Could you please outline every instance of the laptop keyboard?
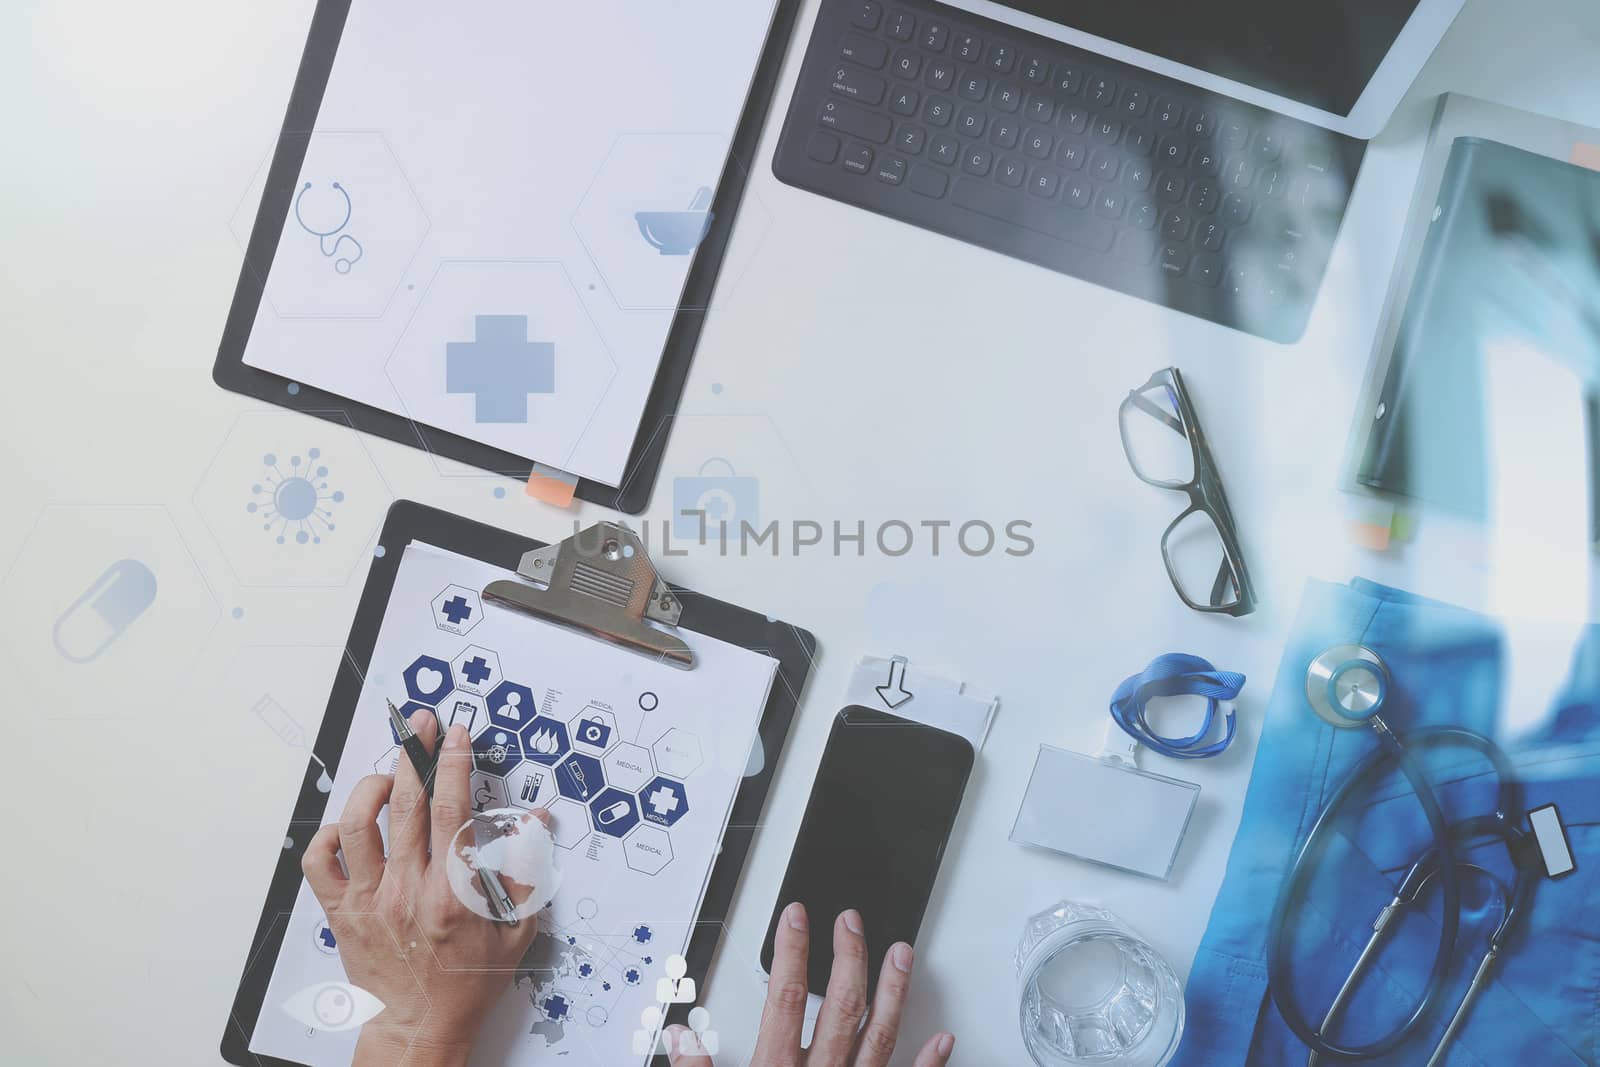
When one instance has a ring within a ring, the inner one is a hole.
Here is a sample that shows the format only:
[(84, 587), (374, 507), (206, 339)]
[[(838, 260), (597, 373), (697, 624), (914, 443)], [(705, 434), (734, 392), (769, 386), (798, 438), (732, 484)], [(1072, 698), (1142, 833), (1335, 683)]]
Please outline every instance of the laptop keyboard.
[(775, 174), (790, 184), (1193, 315), (1281, 342), (1300, 338), (1314, 302), (1365, 146), (1362, 142), (979, 16), (933, 2), (889, 3), (878, 0), (823, 0), (775, 158)]

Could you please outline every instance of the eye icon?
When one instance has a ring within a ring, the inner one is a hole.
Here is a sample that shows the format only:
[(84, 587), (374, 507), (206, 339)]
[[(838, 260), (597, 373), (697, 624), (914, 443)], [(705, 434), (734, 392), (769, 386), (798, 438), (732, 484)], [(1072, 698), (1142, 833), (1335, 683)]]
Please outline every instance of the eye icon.
[(301, 990), (282, 1004), (282, 1010), (292, 1018), (311, 1029), (327, 1032), (338, 1032), (357, 1028), (377, 1015), (385, 1008), (382, 1002), (370, 993), (344, 982), (333, 981), (321, 983)]

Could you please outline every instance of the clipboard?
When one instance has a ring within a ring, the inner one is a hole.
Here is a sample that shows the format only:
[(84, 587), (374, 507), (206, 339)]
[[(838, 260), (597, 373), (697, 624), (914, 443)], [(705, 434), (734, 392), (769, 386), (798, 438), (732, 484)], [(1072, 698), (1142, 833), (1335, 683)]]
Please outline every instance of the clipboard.
[[(318, 781), (335, 776), (406, 546), (415, 540), (515, 571), (524, 566), (544, 584), (514, 579), (532, 592), (518, 600), (512, 588), (484, 593), (507, 605), (652, 658), (670, 658), (676, 625), (767, 655), (777, 661), (776, 674), (756, 732), (764, 757), (760, 770), (741, 779), (685, 955), (692, 973), (705, 973), (710, 964), (817, 648), (809, 632), (769, 617), (662, 581), (641, 549), (625, 553), (632, 532), (604, 522), (553, 546), (403, 499), (390, 508), (378, 543), (386, 550), (374, 558), (271, 881), (221, 1041), (221, 1053), (226, 1062), (253, 1067), (299, 1067), (289, 1061), (250, 1052), (249, 1046), (287, 930), (285, 923), (303, 879), (300, 857), (325, 812), (328, 795), (319, 789)], [(578, 562), (603, 563), (614, 542), (616, 559), (639, 579), (639, 596), (617, 597), (613, 588), (596, 588), (588, 575), (572, 580)], [(684, 1023), (689, 1006), (675, 1006), (669, 1020)], [(637, 630), (641, 627), (660, 637), (653, 647)], [(554, 572), (555, 581), (543, 580), (546, 568)], [(672, 665), (693, 670), (692, 662)], [(677, 621), (662, 622), (660, 612)]]
[[(244, 363), (244, 355), (280, 239), (291, 210), (297, 180), (337, 54), (352, 0), (318, 0), (283, 124), (271, 161), (213, 368), (213, 380), (224, 389), (373, 434), (493, 473), (527, 482), (536, 474), (571, 477), (511, 453)], [(778, 0), (710, 207), (712, 223), (699, 244), (668, 333), (620, 483), (616, 487), (584, 478), (576, 479), (575, 497), (628, 514), (640, 514), (647, 507), (732, 231), (743, 197), (800, 7), (800, 0)]]

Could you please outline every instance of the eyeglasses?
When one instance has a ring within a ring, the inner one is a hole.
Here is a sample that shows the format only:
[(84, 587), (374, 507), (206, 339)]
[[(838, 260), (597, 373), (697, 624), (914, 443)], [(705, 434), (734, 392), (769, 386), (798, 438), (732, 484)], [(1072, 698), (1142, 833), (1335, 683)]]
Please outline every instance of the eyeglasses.
[(1168, 527), (1160, 541), (1164, 560), (1175, 590), (1188, 607), (1201, 612), (1243, 616), (1255, 610), (1254, 589), (1243, 560), (1236, 529), (1219, 474), (1178, 369), (1174, 367), (1155, 372), (1139, 389), (1130, 392), (1118, 411), (1124, 453), (1138, 478), (1150, 485), (1187, 494), (1190, 504)]

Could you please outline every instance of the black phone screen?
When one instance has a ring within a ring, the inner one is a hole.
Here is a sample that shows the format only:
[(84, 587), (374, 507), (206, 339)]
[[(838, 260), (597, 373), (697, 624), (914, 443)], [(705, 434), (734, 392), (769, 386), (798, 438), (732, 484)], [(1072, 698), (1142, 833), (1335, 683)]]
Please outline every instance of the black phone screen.
[(864, 707), (852, 706), (836, 716), (762, 949), (762, 965), (770, 974), (776, 925), (785, 906), (796, 900), (805, 905), (810, 920), (809, 989), (816, 994), (824, 993), (833, 961), (832, 930), (837, 914), (852, 907), (862, 915), (869, 952), (869, 996), (890, 945), (915, 940), (974, 760), (973, 746), (960, 736)]

